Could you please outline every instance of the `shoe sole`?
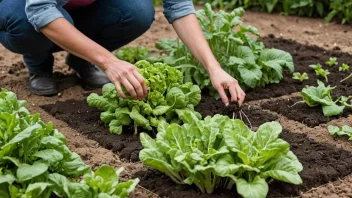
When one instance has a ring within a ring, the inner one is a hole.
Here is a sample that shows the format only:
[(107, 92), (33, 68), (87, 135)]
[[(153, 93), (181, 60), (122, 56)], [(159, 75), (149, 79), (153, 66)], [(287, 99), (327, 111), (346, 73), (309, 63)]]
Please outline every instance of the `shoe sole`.
[(36, 94), (36, 95), (45, 96), (53, 96), (58, 94), (58, 91), (56, 90), (45, 90), (37, 91), (39, 90), (34, 90), (30, 88), (30, 92)]

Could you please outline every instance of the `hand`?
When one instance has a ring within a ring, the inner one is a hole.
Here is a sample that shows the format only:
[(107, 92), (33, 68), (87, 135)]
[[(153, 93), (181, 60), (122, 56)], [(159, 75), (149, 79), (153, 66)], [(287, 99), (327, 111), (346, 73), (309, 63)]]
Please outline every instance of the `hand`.
[(222, 100), (225, 103), (226, 107), (229, 103), (229, 99), (226, 94), (225, 89), (228, 89), (231, 95), (231, 102), (238, 102), (239, 105), (242, 105), (244, 101), (245, 97), (245, 93), (244, 92), (239, 85), (237, 80), (232, 77), (227, 73), (220, 67), (217, 67), (209, 71), (210, 78), (213, 86), (218, 92)]
[(110, 61), (104, 65), (105, 71), (106, 74), (109, 79), (115, 86), (117, 90), (119, 95), (123, 98), (126, 98), (126, 96), (122, 90), (121, 84), (124, 86), (129, 93), (131, 97), (135, 99), (142, 100), (148, 93), (147, 87), (144, 79), (142, 75), (140, 74), (135, 66), (127, 62), (115, 58), (111, 61)]

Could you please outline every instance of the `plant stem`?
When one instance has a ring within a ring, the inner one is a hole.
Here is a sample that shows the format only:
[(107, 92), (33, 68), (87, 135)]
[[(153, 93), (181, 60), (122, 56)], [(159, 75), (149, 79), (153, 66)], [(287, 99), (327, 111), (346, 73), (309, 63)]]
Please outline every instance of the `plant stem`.
[(341, 83), (347, 80), (352, 77), (352, 72), (351, 74), (339, 82)]

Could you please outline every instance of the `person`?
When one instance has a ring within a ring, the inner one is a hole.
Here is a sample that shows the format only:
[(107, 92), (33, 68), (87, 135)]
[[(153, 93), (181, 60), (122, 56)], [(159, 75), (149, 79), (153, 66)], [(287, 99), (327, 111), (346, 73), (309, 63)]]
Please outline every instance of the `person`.
[[(67, 51), (66, 63), (70, 68), (74, 69), (86, 88), (100, 88), (105, 84), (112, 81), (121, 97), (126, 97), (121, 88), (123, 85), (133, 98), (141, 100), (146, 96), (148, 91), (144, 79), (134, 65), (116, 58), (111, 52), (131, 42), (149, 29), (154, 20), (155, 11), (151, 0), (12, 0), (0, 0), (0, 43), (9, 50), (15, 53), (22, 54), (25, 63), (29, 71), (29, 87), (32, 92), (39, 95), (53, 95), (57, 93), (57, 87), (52, 75), (52, 71), (54, 59), (52, 53), (63, 50)], [(205, 39), (195, 14), (195, 10), (191, 0), (163, 0), (164, 14), (168, 21), (173, 27), (180, 38), (205, 68), (209, 74), (212, 84), (219, 94), (223, 102), (227, 105), (231, 102), (243, 103), (245, 94), (236, 80), (222, 69), (212, 53)], [(231, 95), (230, 100), (224, 90), (228, 89)]]

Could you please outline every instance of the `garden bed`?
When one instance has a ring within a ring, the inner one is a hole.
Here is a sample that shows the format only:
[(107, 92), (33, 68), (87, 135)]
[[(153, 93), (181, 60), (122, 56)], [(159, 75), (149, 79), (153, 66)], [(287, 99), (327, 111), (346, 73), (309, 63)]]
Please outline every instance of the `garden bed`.
[[(134, 128), (131, 126), (125, 126), (122, 135), (115, 135), (110, 133), (107, 125), (100, 120), (100, 115), (101, 111), (96, 108), (88, 106), (85, 100), (78, 101), (76, 100), (69, 100), (62, 102), (58, 102), (54, 104), (46, 105), (41, 107), (56, 118), (65, 122), (72, 128), (78, 131), (80, 134), (85, 135), (90, 139), (97, 141), (102, 146), (116, 153), (119, 153), (120, 158), (129, 160), (133, 162), (139, 161), (138, 155), (142, 147), (138, 135), (134, 135)], [(272, 121), (277, 119), (277, 116), (274, 116), (257, 108), (249, 108), (246, 104), (242, 108), (244, 113), (250, 120), (253, 127), (257, 127), (266, 122)], [(208, 96), (203, 98), (201, 102), (196, 109), (200, 112), (202, 116), (218, 114), (222, 114), (225, 110), (224, 105), (220, 100), (216, 101), (216, 100)], [(156, 131), (150, 131), (149, 134), (155, 136)], [(231, 108), (226, 112), (231, 116), (232, 116)], [(145, 132), (144, 128), (139, 128), (138, 132)], [(247, 119), (243, 118), (244, 122), (248, 123)]]
[[(325, 82), (325, 79), (316, 76), (314, 70), (309, 67), (309, 65), (320, 63), (324, 69), (329, 69), (331, 73), (328, 76), (329, 81), (328, 83), (332, 85), (339, 85), (341, 80), (348, 76), (349, 72), (344, 73), (338, 71), (339, 66), (330, 67), (325, 65), (325, 62), (331, 57), (336, 57), (339, 63), (340, 64), (344, 63), (352, 65), (352, 55), (342, 52), (338, 50), (332, 50), (328, 51), (322, 48), (317, 46), (313, 46), (305, 45), (298, 43), (296, 41), (279, 38), (275, 38), (274, 36), (270, 36), (262, 39), (262, 40), (268, 48), (275, 48), (283, 50), (289, 52), (293, 57), (294, 62), (295, 66), (295, 72), (299, 72), (301, 73), (306, 72), (309, 76), (309, 80), (305, 81), (302, 83), (296, 80), (292, 80), (292, 75), (286, 72), (282, 81), (278, 84), (271, 84), (264, 87), (257, 88), (250, 90), (246, 93), (246, 101), (258, 100), (268, 98), (277, 97), (301, 91), (305, 85), (316, 85), (317, 79)], [(342, 83), (342, 85), (350, 87), (352, 86), (352, 80), (349, 80)]]

